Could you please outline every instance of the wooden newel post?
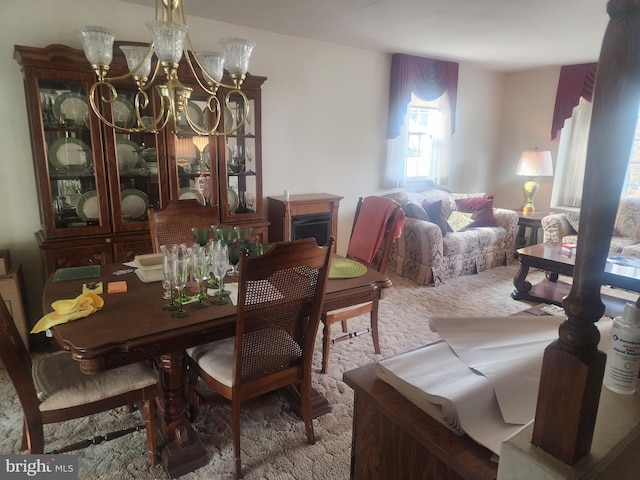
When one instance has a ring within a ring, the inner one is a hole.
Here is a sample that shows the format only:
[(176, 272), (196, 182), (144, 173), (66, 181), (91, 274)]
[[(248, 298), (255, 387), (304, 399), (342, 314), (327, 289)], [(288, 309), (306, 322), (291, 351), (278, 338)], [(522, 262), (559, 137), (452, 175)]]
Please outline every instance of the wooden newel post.
[(640, 101), (640, 0), (610, 0), (606, 6), (610, 20), (604, 36), (597, 72), (581, 209), (581, 219), (572, 289), (562, 304), (568, 317), (559, 329), (559, 339), (547, 347), (544, 354), (532, 443), (565, 463), (572, 465), (585, 456), (591, 448), (603, 377), (606, 354), (596, 349), (600, 336), (595, 324), (604, 312), (600, 291), (610, 240), (635, 131)]

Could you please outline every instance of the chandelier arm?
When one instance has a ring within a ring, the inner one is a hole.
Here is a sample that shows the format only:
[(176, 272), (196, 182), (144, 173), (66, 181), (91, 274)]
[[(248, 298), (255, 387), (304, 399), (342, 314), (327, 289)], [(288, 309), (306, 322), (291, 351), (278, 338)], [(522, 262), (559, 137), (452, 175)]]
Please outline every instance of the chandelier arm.
[(139, 127), (129, 128), (120, 126), (107, 119), (101, 112), (96, 100), (98, 93), (97, 89), (102, 86), (103, 86), (109, 89), (111, 93), (111, 98), (107, 98), (102, 95), (99, 96), (102, 102), (110, 105), (117, 99), (117, 92), (114, 86), (108, 82), (104, 81), (102, 82), (97, 82), (92, 85), (89, 91), (89, 99), (92, 110), (102, 123), (120, 132), (127, 133), (136, 133), (141, 132), (158, 133), (153, 127)]
[(240, 90), (229, 90), (225, 95), (225, 104), (227, 108), (232, 109), (230, 100), (232, 95), (236, 94), (242, 97), (244, 106), (243, 111), (244, 113), (241, 120), (237, 124), (235, 128), (227, 132), (220, 134), (228, 134), (235, 133), (245, 122), (249, 113), (250, 106), (249, 101), (244, 91)]

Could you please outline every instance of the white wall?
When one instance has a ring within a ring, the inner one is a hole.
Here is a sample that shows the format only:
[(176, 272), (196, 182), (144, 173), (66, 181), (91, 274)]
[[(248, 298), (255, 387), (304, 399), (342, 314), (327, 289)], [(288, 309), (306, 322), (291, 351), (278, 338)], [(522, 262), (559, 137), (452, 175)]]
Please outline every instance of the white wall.
[[(293, 193), (326, 192), (345, 196), (340, 208), (338, 252), (345, 253), (358, 196), (383, 193), (380, 182), (384, 158), (390, 60), (389, 54), (305, 40), (201, 19), (188, 18), (194, 47), (213, 44), (225, 36), (241, 36), (257, 42), (249, 71), (268, 78), (262, 91), (264, 195), (280, 195), (286, 189)], [(0, 34), (0, 100), (3, 110), (0, 139), (3, 148), (0, 163), (0, 248), (9, 248), (13, 258), (25, 267), (27, 291), (32, 320), (39, 316), (42, 280), (39, 253), (33, 234), (40, 226), (21, 71), (12, 57), (14, 44), (42, 47), (55, 42), (81, 48), (74, 30), (83, 24), (98, 24), (113, 29), (121, 40), (148, 41), (144, 21), (153, 16), (153, 9), (109, 0), (3, 0)], [(516, 108), (512, 93), (523, 82), (533, 105), (542, 110), (548, 109), (546, 99), (555, 97), (555, 86), (550, 78), (543, 82), (525, 75), (505, 75), (470, 65), (460, 64), (457, 121), (452, 148), (454, 170), (449, 188), (454, 191), (485, 191), (496, 194), (496, 205), (517, 207), (521, 201), (520, 180), (512, 174), (520, 151), (533, 146), (545, 147), (537, 138), (537, 120), (528, 109)], [(540, 112), (539, 120), (549, 125), (552, 112)], [(503, 106), (510, 122), (503, 121)], [(539, 103), (538, 94), (546, 101)]]
[[(518, 209), (524, 204), (524, 195), (522, 191), (522, 184), (528, 178), (516, 176), (514, 172), (522, 151), (535, 149), (551, 151), (555, 171), (558, 146), (558, 139), (551, 141), (551, 126), (560, 69), (559, 65), (505, 74), (502, 96), (503, 106), (499, 123), (498, 150), (499, 154), (496, 158), (493, 189), (495, 193), (495, 202), (508, 208)], [(553, 177), (538, 177), (539, 189), (535, 197), (534, 204), (537, 211), (548, 211), (550, 206)]]

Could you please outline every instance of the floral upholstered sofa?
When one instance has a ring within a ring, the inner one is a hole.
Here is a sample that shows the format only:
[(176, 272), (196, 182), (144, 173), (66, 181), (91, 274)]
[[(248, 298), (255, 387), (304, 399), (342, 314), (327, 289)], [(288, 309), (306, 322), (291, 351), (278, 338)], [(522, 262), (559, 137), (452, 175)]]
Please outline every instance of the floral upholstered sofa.
[[(470, 194), (455, 194), (443, 189), (432, 188), (421, 192), (398, 192), (387, 195), (401, 205), (407, 217), (401, 236), (395, 243), (390, 254), (389, 268), (396, 273), (422, 284), (441, 285), (449, 278), (476, 273), (501, 265), (513, 263), (518, 220), (518, 214), (513, 210), (493, 208), (493, 198), (482, 193)], [(463, 228), (458, 224), (460, 217), (468, 225)]]
[[(628, 197), (623, 197), (620, 201), (614, 225), (609, 251), (609, 255), (619, 255), (640, 258), (640, 198)], [(579, 229), (579, 212), (558, 212), (545, 217), (540, 221), (543, 229), (543, 242), (551, 242), (576, 243)]]

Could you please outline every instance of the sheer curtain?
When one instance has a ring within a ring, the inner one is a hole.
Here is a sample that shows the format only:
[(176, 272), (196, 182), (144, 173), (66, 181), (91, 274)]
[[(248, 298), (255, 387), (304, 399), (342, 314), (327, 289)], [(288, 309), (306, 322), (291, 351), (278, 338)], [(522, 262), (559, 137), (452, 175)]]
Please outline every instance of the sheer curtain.
[(554, 206), (580, 207), (582, 199), (582, 191), (586, 161), (587, 148), (592, 107), (592, 103), (581, 97), (577, 105), (573, 110), (571, 118), (566, 120), (562, 129), (558, 157), (559, 163), (554, 184)]
[(451, 138), (453, 133), (450, 104), (448, 93), (445, 91), (439, 102), (439, 108), (442, 118), (442, 129), (438, 132), (439, 134), (436, 139), (436, 145), (433, 158), (434, 166), (434, 175), (431, 180), (435, 183), (442, 186), (448, 185), (449, 181), (451, 158)]
[(397, 188), (405, 185), (404, 166), (407, 136), (406, 127), (406, 119), (407, 107), (411, 100), (411, 95), (414, 94), (423, 100), (433, 100), (440, 99), (440, 110), (445, 116), (448, 134), (444, 133), (442, 139), (438, 141), (437, 177), (442, 181), (448, 181), (450, 138), (455, 129), (455, 110), (457, 98), (458, 63), (412, 56), (403, 54), (394, 54), (392, 58), (387, 135), (388, 140), (387, 161), (382, 185), (387, 188)]
[[(432, 169), (433, 175), (427, 179), (441, 186), (448, 185), (450, 168), (451, 136), (452, 135), (450, 105), (447, 92), (438, 99), (438, 110), (440, 114), (442, 128), (433, 131), (434, 139), (434, 144), (432, 160)], [(395, 138), (387, 141), (387, 158), (384, 177), (384, 188), (402, 188), (406, 186), (405, 167), (405, 159), (408, 138), (407, 121), (402, 121), (399, 135)]]

